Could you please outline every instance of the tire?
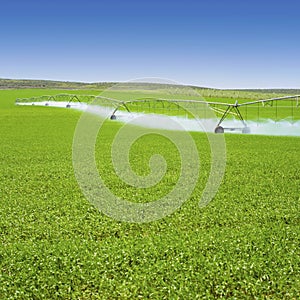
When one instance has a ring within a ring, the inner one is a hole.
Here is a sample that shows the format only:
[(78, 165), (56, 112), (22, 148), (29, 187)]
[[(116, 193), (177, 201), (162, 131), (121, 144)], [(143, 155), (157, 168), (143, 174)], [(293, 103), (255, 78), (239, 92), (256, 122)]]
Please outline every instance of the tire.
[(242, 129), (242, 133), (244, 134), (248, 134), (252, 132), (251, 131), (249, 127), (245, 127)]
[(215, 133), (224, 133), (224, 128), (221, 126), (217, 126), (215, 129)]

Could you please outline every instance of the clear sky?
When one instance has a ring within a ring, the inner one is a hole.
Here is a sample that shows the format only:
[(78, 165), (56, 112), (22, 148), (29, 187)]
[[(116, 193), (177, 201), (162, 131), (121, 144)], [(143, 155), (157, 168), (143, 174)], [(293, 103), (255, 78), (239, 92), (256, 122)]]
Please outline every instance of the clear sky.
[(102, 81), (125, 81), (138, 78), (151, 77), (167, 78), (181, 83), (220, 88), (300, 88), (300, 0), (271, 1), (257, 0), (246, 1), (242, 0), (172, 1), (154, 0), (150, 1), (116, 1), (40, 0), (11, 0), (0, 2), (0, 78), (46, 79), (89, 82)]

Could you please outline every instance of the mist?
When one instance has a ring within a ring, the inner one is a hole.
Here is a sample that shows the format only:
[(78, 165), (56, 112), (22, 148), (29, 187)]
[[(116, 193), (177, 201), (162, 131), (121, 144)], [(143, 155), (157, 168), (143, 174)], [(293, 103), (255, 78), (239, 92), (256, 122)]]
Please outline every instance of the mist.
[[(213, 132), (218, 123), (218, 118), (212, 119), (190, 119), (186, 117), (176, 116), (169, 116), (157, 114), (132, 113), (120, 111), (117, 110), (115, 122), (120, 122), (124, 124), (130, 124), (147, 128), (170, 130), (181, 130), (199, 132)], [(266, 119), (257, 121), (247, 121), (246, 124), (249, 129), (250, 127), (250, 135), (261, 135), (284, 136), (300, 136), (300, 120), (294, 121), (287, 118), (286, 120), (276, 121), (270, 119)], [(110, 117), (113, 110), (112, 108), (106, 108), (94, 105), (93, 106), (82, 103), (70, 103), (70, 108), (82, 111), (87, 111), (105, 118)], [(224, 128), (226, 133), (235, 134), (239, 134), (244, 126), (240, 120), (231, 119), (227, 119), (222, 122), (221, 126)], [(18, 103), (18, 105), (33, 105), (66, 108), (68, 102), (60, 102), (49, 101), (45, 102), (25, 103)]]

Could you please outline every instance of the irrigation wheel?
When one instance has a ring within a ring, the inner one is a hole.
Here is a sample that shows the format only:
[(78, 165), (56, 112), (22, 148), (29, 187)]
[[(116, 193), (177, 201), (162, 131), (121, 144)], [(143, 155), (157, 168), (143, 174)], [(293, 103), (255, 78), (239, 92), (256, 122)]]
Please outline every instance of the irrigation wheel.
[(221, 126), (217, 126), (215, 129), (215, 133), (224, 133), (224, 128)]
[(251, 132), (250, 128), (246, 126), (246, 127), (243, 128), (242, 131), (243, 134), (249, 134)]

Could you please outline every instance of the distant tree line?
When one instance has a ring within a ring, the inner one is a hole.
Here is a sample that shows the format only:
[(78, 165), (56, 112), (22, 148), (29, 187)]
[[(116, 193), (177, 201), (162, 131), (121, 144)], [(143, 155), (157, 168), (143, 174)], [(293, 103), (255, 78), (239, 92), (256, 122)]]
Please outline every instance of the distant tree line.
[(300, 89), (236, 89), (238, 90), (230, 89), (218, 89), (193, 86), (187, 86), (171, 84), (150, 83), (138, 82), (123, 83), (111, 82), (98, 82), (92, 83), (63, 81), (41, 80), (30, 80), (22, 79), (18, 80), (14, 79), (0, 79), (0, 89), (24, 89), (28, 88), (51, 89), (85, 89), (89, 90), (94, 89), (104, 90), (113, 87), (114, 90), (120, 90), (124, 89), (128, 90), (162, 90), (166, 91), (170, 90), (170, 94), (182, 93), (193, 96), (195, 92), (202, 97), (219, 98), (244, 99), (264, 99), (289, 95), (300, 95)]
[(99, 83), (95, 83), (73, 82), (63, 81), (41, 80), (29, 80), (23, 79), (19, 80), (11, 79), (0, 79), (0, 89), (15, 89), (34, 88), (57, 89), (103, 89), (108, 88), (114, 85), (114, 83), (103, 82)]

